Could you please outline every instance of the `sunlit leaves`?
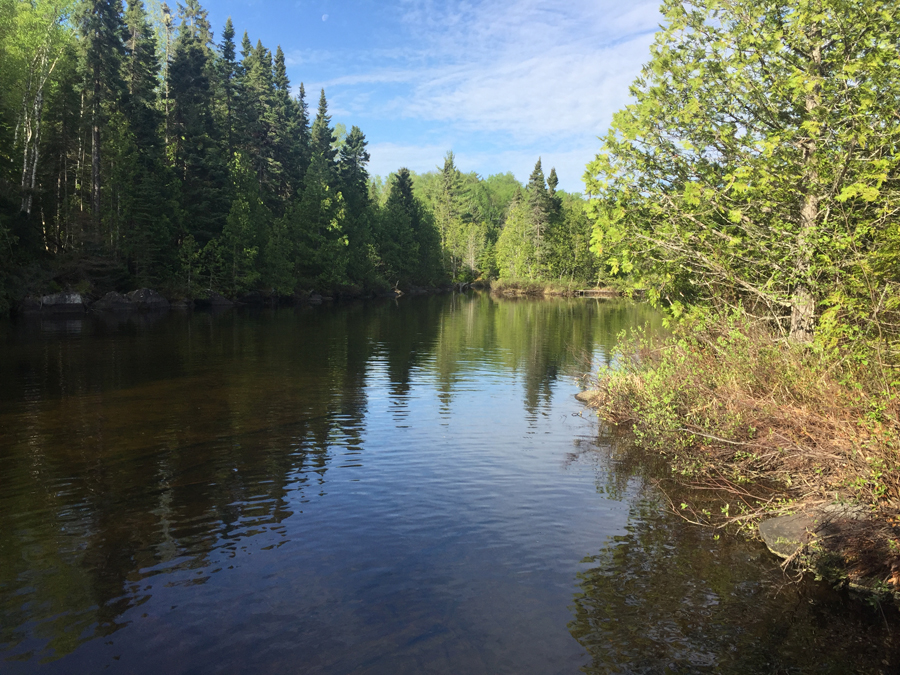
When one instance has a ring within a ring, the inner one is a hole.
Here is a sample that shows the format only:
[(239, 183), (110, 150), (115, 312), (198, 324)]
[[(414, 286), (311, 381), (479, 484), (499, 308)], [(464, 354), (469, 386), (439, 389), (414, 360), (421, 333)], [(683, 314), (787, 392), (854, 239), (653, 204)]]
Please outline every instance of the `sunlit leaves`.
[(659, 297), (673, 299), (684, 294), (761, 303), (774, 317), (784, 317), (798, 283), (811, 289), (823, 310), (840, 301), (858, 313), (865, 303), (846, 299), (861, 290), (853, 281), (869, 260), (867, 294), (872, 297), (899, 281), (898, 269), (881, 261), (900, 259), (889, 236), (900, 208), (898, 185), (900, 130), (896, 111), (900, 102), (900, 23), (894, 3), (883, 0), (805, 0), (791, 5), (743, 0), (699, 0), (687, 3), (671, 1), (662, 6), (667, 21), (651, 48), (651, 59), (631, 88), (633, 102), (616, 114), (599, 155), (588, 165), (585, 180), (592, 201), (588, 211), (595, 220), (594, 251), (604, 257), (612, 274), (623, 274), (625, 259), (634, 260), (633, 284), (659, 290)]

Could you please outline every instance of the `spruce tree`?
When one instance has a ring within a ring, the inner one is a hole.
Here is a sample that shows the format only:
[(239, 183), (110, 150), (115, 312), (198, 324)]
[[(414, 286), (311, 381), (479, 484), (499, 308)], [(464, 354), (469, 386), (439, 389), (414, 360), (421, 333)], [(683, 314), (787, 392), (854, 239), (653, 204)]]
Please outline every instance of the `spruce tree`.
[(181, 30), (190, 32), (193, 37), (197, 39), (203, 48), (208, 49), (212, 42), (212, 33), (211, 26), (208, 19), (208, 12), (201, 7), (199, 0), (185, 0), (184, 5), (179, 4), (178, 6), (181, 19)]
[(277, 183), (282, 171), (280, 163), (274, 157), (275, 151), (277, 116), (271, 53), (259, 40), (245, 69), (243, 86), (248, 108), (253, 108), (249, 118), (253, 123), (248, 126), (247, 151), (253, 164), (259, 186), (259, 194), (269, 200), (275, 197)]
[(204, 246), (221, 231), (228, 208), (226, 197), (227, 169), (213, 115), (213, 91), (208, 76), (208, 51), (190, 26), (184, 26), (178, 39), (170, 71), (172, 96), (174, 101), (173, 118), (175, 169), (181, 181), (181, 199), (185, 233), (191, 234), (200, 246)]
[(382, 214), (380, 230), (378, 234), (379, 253), (384, 266), (385, 279), (394, 284), (430, 284), (439, 282), (443, 276), (440, 258), (440, 241), (438, 232), (430, 212), (421, 205), (414, 195), (412, 177), (408, 169), (400, 168), (394, 178)]
[(328, 114), (327, 105), (324, 89), (322, 89), (318, 109), (317, 116), (312, 126), (311, 133), (311, 152), (314, 157), (318, 155), (328, 164), (333, 165), (336, 157), (337, 151), (333, 146), (335, 140), (333, 130), (330, 125), (331, 118)]
[(231, 18), (229, 16), (222, 33), (222, 43), (220, 47), (221, 57), (219, 61), (220, 73), (220, 78), (223, 94), (223, 125), (229, 158), (233, 157), (235, 148), (234, 125), (235, 90), (237, 85), (238, 67), (236, 60), (236, 49), (234, 41), (235, 32)]
[(273, 114), (274, 160), (280, 166), (281, 172), (279, 176), (277, 193), (282, 201), (289, 199), (300, 190), (302, 179), (302, 162), (304, 135), (309, 130), (300, 128), (300, 112), (299, 103), (290, 96), (290, 82), (286, 71), (285, 56), (280, 46), (277, 46), (273, 67), (273, 81), (275, 93)]
[(532, 274), (532, 278), (542, 278), (544, 271), (544, 244), (545, 234), (550, 221), (551, 213), (551, 202), (541, 164), (541, 159), (539, 158), (531, 175), (527, 187), (527, 202), (529, 210), (530, 232), (535, 252), (535, 270)]
[(562, 199), (557, 194), (557, 188), (559, 182), (555, 167), (552, 167), (549, 176), (547, 177), (548, 195), (550, 200), (551, 216), (559, 216), (562, 203)]
[(381, 212), (381, 216), (377, 234), (378, 253), (382, 266), (381, 272), (387, 282), (394, 286), (410, 284), (416, 276), (420, 251), (416, 233), (420, 211), (413, 195), (412, 180), (408, 169), (401, 167), (393, 178), (385, 205)]
[(254, 104), (248, 86), (248, 73), (254, 69), (255, 53), (246, 30), (241, 41), (241, 60), (236, 65), (234, 111), (234, 147), (241, 150), (250, 159), (253, 155), (253, 144), (252, 139), (258, 132), (257, 108)]
[(367, 143), (365, 136), (358, 126), (353, 126), (341, 148), (338, 169), (341, 181), (341, 186), (348, 204), (353, 210), (361, 210), (366, 206), (368, 199), (368, 183), (369, 177), (366, 167), (371, 157), (366, 149)]
[(366, 148), (367, 142), (363, 133), (357, 126), (353, 126), (341, 148), (338, 169), (340, 181), (340, 188), (343, 194), (347, 213), (345, 228), (348, 239), (348, 273), (352, 281), (364, 285), (370, 285), (374, 282), (375, 274), (371, 253), (372, 247), (371, 223), (373, 214), (369, 206), (368, 186), (369, 178), (366, 166), (371, 158)]
[(161, 130), (163, 119), (157, 104), (157, 86), (160, 67), (156, 54), (156, 37), (148, 21), (141, 0), (130, 0), (125, 19), (128, 33), (124, 67), (126, 90), (123, 109), (127, 132), (134, 140), (134, 158), (133, 174), (127, 184), (117, 185), (117, 191), (129, 193), (128, 210), (117, 208), (117, 215), (122, 219), (124, 244), (132, 269), (141, 283), (150, 283), (154, 276), (154, 269), (162, 268), (170, 244), (169, 215), (166, 205), (169, 188), (163, 157)]
[(101, 214), (101, 157), (102, 129), (106, 120), (108, 104), (119, 101), (124, 89), (121, 68), (125, 50), (124, 44), (126, 31), (122, 16), (122, 0), (92, 0), (85, 4), (79, 22), (80, 30), (85, 40), (85, 66), (88, 81), (87, 88), (90, 104), (91, 150), (91, 208), (95, 229), (99, 230)]
[(300, 182), (297, 188), (298, 193), (303, 189), (305, 178), (311, 159), (311, 130), (308, 106), (306, 101), (304, 84), (301, 82), (299, 87), (298, 96), (295, 102), (297, 111), (294, 126), (294, 132), (296, 139), (299, 165), (297, 172)]

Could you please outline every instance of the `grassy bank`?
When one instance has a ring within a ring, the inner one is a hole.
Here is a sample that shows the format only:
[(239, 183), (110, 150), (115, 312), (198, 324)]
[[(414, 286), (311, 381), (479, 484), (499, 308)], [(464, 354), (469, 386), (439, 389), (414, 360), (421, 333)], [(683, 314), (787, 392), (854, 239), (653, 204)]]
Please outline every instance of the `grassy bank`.
[(897, 371), (873, 360), (792, 345), (745, 317), (688, 319), (666, 337), (637, 336), (621, 344), (614, 368), (600, 372), (594, 404), (603, 419), (625, 433), (641, 447), (667, 456), (675, 480), (712, 491), (718, 499), (715, 508), (680, 503), (674, 506), (687, 517), (719, 526), (733, 524), (748, 527), (765, 515), (802, 511), (837, 501), (863, 505), (866, 516), (836, 540), (823, 543), (848, 577), (872, 579), (900, 591), (900, 529), (897, 518), (900, 501), (900, 407), (896, 394)]

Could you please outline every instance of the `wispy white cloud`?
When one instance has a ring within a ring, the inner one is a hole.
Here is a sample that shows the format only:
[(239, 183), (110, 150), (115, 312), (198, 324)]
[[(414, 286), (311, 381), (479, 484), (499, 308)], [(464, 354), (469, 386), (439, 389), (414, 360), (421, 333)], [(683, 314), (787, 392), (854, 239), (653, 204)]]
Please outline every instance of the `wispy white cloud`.
[[(512, 172), (520, 182), (526, 182), (539, 157), (546, 176), (553, 167), (560, 177), (562, 187), (568, 191), (581, 192), (581, 180), (586, 164), (592, 157), (594, 151), (586, 146), (575, 149), (559, 149), (538, 153), (528, 149), (510, 149), (498, 151), (494, 149), (463, 149), (454, 152), (456, 165), (463, 172), (475, 171), (485, 177), (492, 174)], [(368, 149), (372, 158), (369, 167), (371, 175), (379, 175), (384, 177), (402, 167), (421, 173), (437, 170), (443, 165), (445, 155), (450, 148), (450, 144), (406, 144), (386, 142), (371, 144)]]
[(647, 52), (650, 37), (640, 36), (614, 48), (596, 49), (587, 54), (567, 46), (553, 48), (539, 55), (518, 58), (503, 58), (471, 68), (460, 66), (449, 68), (416, 86), (404, 107), (411, 116), (457, 123), (464, 129), (489, 129), (515, 136), (537, 139), (601, 130), (608, 123), (612, 113), (623, 104), (630, 84)]
[(384, 177), (400, 168), (405, 167), (418, 173), (422, 173), (433, 170), (438, 166), (443, 164), (443, 158), (448, 149), (446, 145), (433, 144), (427, 145), (384, 142), (371, 144), (367, 148), (371, 157), (369, 169), (371, 175), (379, 175)]
[[(394, 45), (355, 53), (288, 53), (289, 61), (305, 64), (328, 62), (333, 76), (309, 85), (307, 91), (325, 87), (334, 113), (381, 125), (372, 147), (372, 172), (382, 174), (404, 165), (420, 172), (440, 163), (445, 151), (452, 146), (461, 161), (470, 156), (472, 163), (494, 166), (498, 157), (507, 159), (514, 173), (529, 172), (538, 154), (558, 154), (557, 167), (566, 190), (579, 189), (584, 166), (599, 146), (595, 137), (604, 133), (614, 112), (628, 101), (628, 87), (649, 56), (648, 47), (660, 20), (657, 0), (625, 3), (608, 0), (578, 0), (550, 5), (542, 0), (400, 0), (400, 24)], [(467, 151), (475, 136), (485, 145), (483, 151)], [(438, 149), (436, 135), (446, 144)], [(414, 129), (426, 135), (414, 138)]]

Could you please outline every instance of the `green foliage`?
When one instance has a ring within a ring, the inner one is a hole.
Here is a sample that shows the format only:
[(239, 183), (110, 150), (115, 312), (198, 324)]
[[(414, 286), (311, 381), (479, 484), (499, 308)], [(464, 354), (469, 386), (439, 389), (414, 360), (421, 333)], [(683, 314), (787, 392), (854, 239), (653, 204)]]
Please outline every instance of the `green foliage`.
[(615, 274), (629, 274), (634, 284), (672, 302), (703, 298), (747, 305), (779, 322), (794, 339), (807, 340), (812, 330), (813, 312), (820, 313), (820, 341), (836, 343), (862, 333), (884, 332), (896, 318), (884, 298), (897, 295), (896, 235), (899, 126), (894, 121), (900, 86), (897, 67), (900, 27), (893, 2), (882, 0), (834, 0), (792, 3), (704, 0), (686, 3), (664, 2), (665, 24), (651, 47), (651, 59), (631, 88), (633, 102), (615, 115), (601, 152), (589, 166), (585, 178), (592, 199), (589, 210), (595, 223), (593, 248)]
[(233, 198), (221, 239), (222, 243), (222, 254), (226, 280), (226, 287), (232, 295), (254, 289), (261, 276), (257, 268), (257, 258), (259, 254), (264, 231), (272, 216), (259, 197), (259, 191), (250, 164), (242, 154), (236, 153), (230, 168)]
[(720, 476), (736, 483), (761, 477), (781, 482), (788, 490), (801, 489), (831, 499), (835, 491), (879, 505), (900, 501), (900, 475), (894, 470), (900, 461), (900, 409), (894, 389), (876, 364), (864, 366), (817, 348), (809, 350), (782, 340), (740, 311), (716, 315), (703, 311), (691, 311), (678, 322), (669, 336), (642, 334), (620, 341), (610, 365), (600, 372), (601, 415), (610, 422), (627, 425), (642, 448), (670, 456), (675, 472), (689, 477)]
[[(151, 285), (176, 295), (195, 296), (215, 291), (234, 297), (254, 290), (273, 297), (315, 289), (381, 291), (393, 285), (430, 285), (497, 277), (499, 243), (514, 195), (523, 188), (511, 173), (483, 178), (459, 171), (450, 152), (440, 170), (416, 177), (404, 169), (386, 183), (369, 177), (367, 141), (359, 127), (332, 123), (323, 89), (312, 124), (302, 82), (295, 98), (282, 48), (271, 51), (245, 34), (238, 45), (233, 21), (226, 21), (219, 45), (214, 45), (207, 13), (198, 0), (185, 0), (174, 12), (158, 0), (98, 0), (0, 0), (0, 312), (26, 292), (78, 287), (94, 293)], [(584, 247), (571, 240), (582, 230), (576, 209), (562, 209), (553, 171), (544, 203), (548, 209), (538, 237), (547, 237), (544, 266), (532, 264), (532, 275), (549, 273), (570, 279), (585, 277)], [(502, 243), (512, 251), (516, 231), (534, 246), (534, 222), (519, 232), (516, 218)]]
[(500, 279), (528, 279), (533, 280), (539, 277), (537, 265), (537, 251), (532, 237), (533, 229), (531, 225), (529, 205), (519, 193), (513, 201), (509, 208), (505, 224), (496, 246), (496, 257)]

